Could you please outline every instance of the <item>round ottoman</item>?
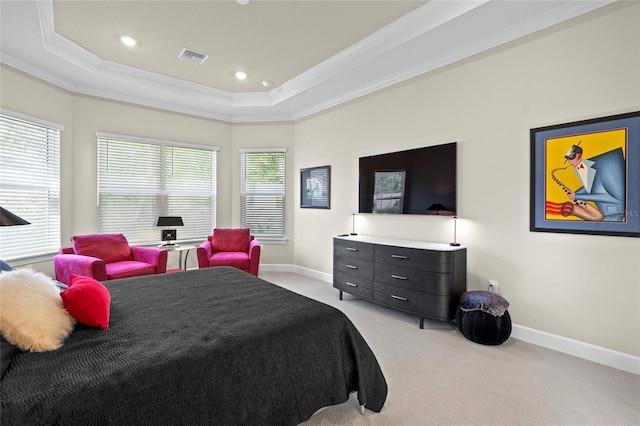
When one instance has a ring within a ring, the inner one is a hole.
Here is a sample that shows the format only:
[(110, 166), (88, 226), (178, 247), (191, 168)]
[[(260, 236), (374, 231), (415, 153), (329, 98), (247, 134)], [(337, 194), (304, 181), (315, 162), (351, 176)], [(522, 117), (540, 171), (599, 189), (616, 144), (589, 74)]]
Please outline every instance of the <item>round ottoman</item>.
[(456, 312), (456, 321), (457, 327), (466, 338), (477, 343), (487, 345), (499, 345), (506, 341), (510, 336), (512, 327), (510, 315), (507, 310), (509, 303), (502, 297), (496, 293), (485, 291), (471, 291), (463, 294), (460, 299), (460, 303)]

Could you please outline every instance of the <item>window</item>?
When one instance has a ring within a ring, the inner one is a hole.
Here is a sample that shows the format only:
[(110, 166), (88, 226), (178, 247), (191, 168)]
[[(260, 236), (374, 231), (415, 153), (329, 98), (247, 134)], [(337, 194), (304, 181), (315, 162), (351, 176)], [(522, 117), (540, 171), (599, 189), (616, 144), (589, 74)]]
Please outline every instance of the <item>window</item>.
[(130, 243), (139, 244), (156, 243), (160, 241), (161, 228), (156, 227), (158, 216), (179, 216), (183, 218), (184, 226), (177, 229), (178, 240), (200, 240), (211, 234), (215, 224), (216, 202), (216, 148), (190, 145), (181, 143), (126, 136), (98, 133), (98, 233), (124, 233)]
[(257, 149), (246, 149), (241, 151), (241, 226), (250, 228), (252, 233), (260, 240), (283, 240), (285, 236), (285, 159), (286, 153), (284, 149), (263, 150)]
[(12, 260), (49, 254), (57, 252), (60, 246), (60, 135), (63, 126), (3, 110), (0, 116), (0, 206), (28, 221), (30, 226), (0, 226), (0, 258), (4, 260)]

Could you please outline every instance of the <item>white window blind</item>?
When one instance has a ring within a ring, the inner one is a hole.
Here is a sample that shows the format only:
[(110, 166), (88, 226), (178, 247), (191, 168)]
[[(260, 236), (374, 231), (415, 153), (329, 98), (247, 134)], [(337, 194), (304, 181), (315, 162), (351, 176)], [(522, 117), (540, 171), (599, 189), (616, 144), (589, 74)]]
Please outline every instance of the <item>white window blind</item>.
[(0, 227), (0, 258), (4, 260), (12, 260), (48, 254), (57, 252), (60, 246), (60, 137), (61, 126), (17, 114), (6, 113), (0, 114), (0, 206), (31, 223), (28, 225)]
[(183, 217), (184, 227), (177, 227), (177, 240), (201, 240), (211, 233), (215, 226), (216, 208), (216, 148), (194, 146), (173, 142), (114, 135), (98, 134), (98, 232), (103, 233), (124, 233), (130, 243), (137, 244), (159, 243), (161, 228), (156, 227), (158, 216), (179, 216)]
[(281, 239), (285, 237), (285, 163), (286, 151), (278, 149), (279, 150), (241, 150), (241, 226), (250, 228), (252, 233), (259, 239)]

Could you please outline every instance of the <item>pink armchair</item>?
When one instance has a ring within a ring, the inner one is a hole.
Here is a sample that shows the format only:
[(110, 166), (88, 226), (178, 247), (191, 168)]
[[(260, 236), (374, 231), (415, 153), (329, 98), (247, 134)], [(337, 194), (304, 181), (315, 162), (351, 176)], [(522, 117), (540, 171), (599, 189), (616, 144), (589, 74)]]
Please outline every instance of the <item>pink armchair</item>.
[(249, 228), (227, 229), (215, 228), (212, 236), (209, 236), (197, 249), (198, 268), (218, 266), (230, 266), (235, 267), (258, 277), (260, 250), (260, 244), (250, 233)]
[(94, 234), (71, 237), (72, 247), (61, 247), (59, 254), (54, 257), (55, 277), (59, 281), (69, 285), (71, 274), (87, 276), (102, 281), (144, 275), (165, 273), (168, 254), (166, 250), (152, 247), (129, 246), (124, 234)]

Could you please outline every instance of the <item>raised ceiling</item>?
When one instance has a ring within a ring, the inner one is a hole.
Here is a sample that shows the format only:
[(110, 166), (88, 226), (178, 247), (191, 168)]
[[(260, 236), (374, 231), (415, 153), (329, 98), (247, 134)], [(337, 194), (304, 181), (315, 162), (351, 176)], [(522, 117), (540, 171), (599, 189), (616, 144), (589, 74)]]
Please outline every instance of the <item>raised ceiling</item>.
[[(240, 5), (233, 0), (207, 1), (146, 0), (142, 1), (0, 1), (1, 29), (1, 62), (74, 92), (232, 122), (296, 120), (391, 85), (433, 70), (606, 5), (614, 0), (526, 0), (516, 1), (494, 0), (400, 1), (366, 0), (344, 1), (311, 0), (283, 1), (253, 0), (247, 5)], [(178, 59), (182, 47), (210, 55), (202, 65)], [(118, 41), (121, 35), (133, 36), (139, 42), (135, 48), (127, 48)], [(249, 74), (245, 81), (235, 80), (234, 73), (239, 69)], [(267, 89), (262, 86), (263, 79), (274, 84)]]
[[(254, 1), (242, 6), (233, 0), (223, 1), (155, 1), (151, 7), (148, 1), (53, 1), (56, 32), (103, 59), (231, 92), (249, 92), (266, 90), (261, 83), (266, 79), (277, 86), (326, 60), (423, 4), (417, 1)], [(178, 55), (185, 47), (210, 56), (200, 65), (179, 59)], [(129, 35), (138, 41), (137, 46), (129, 49), (118, 40), (123, 35)], [(236, 70), (244, 70), (249, 76), (241, 82), (233, 76)]]

